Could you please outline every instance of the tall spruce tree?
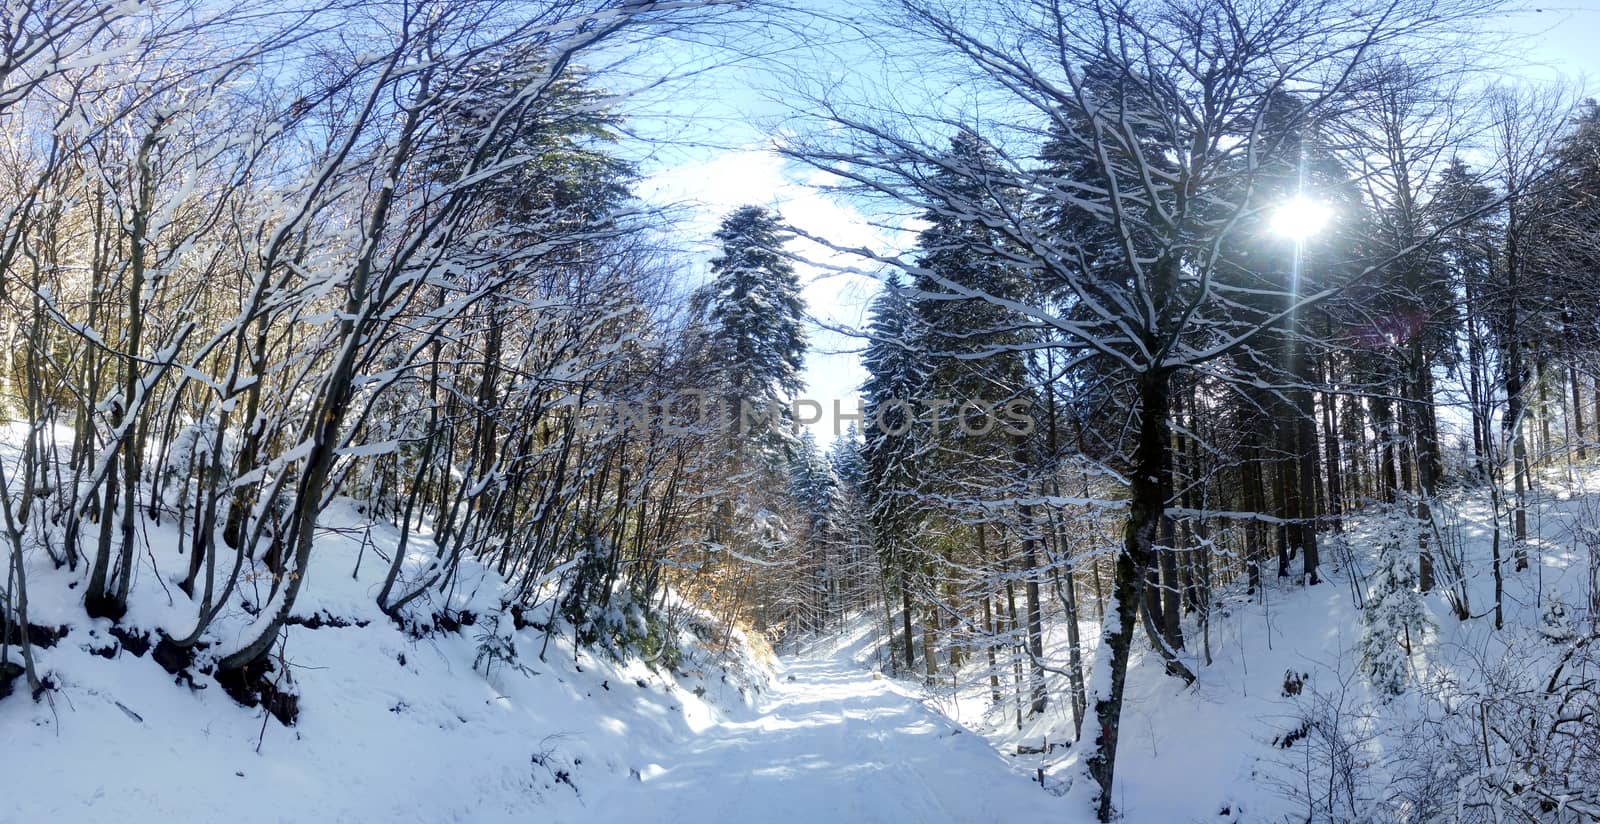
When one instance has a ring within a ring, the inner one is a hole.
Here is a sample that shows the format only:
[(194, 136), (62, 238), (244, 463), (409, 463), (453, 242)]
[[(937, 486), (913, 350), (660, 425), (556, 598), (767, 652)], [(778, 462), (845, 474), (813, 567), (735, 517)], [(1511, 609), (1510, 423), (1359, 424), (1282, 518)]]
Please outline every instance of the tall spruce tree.
[(862, 360), (869, 376), (862, 388), (865, 396), (865, 503), (873, 544), (891, 588), (900, 601), (904, 663), (908, 671), (915, 665), (910, 588), (917, 571), (912, 550), (918, 527), (916, 447), (913, 431), (916, 421), (912, 401), (922, 395), (927, 370), (913, 307), (897, 277), (891, 278), (872, 305), (868, 330), (869, 340)]
[(793, 510), (788, 473), (798, 450), (788, 401), (801, 390), (800, 372), (806, 344), (799, 280), (782, 248), (787, 238), (776, 215), (758, 206), (742, 206), (727, 216), (714, 236), (721, 245), (721, 254), (710, 262), (713, 279), (692, 301), (702, 315), (711, 383), (702, 389), (720, 417), (721, 431), (715, 441), (719, 462), (718, 488), (708, 493), (711, 509), (707, 523), (707, 547), (714, 552), (729, 554), (750, 566), (743, 577), (754, 582), (757, 629), (766, 629), (769, 618), (764, 598), (782, 588), (781, 551), (794, 537), (793, 526), (784, 514)]
[(812, 432), (806, 429), (801, 435), (791, 467), (790, 491), (804, 521), (797, 560), (801, 573), (790, 577), (799, 581), (803, 589), (800, 612), (806, 629), (819, 632), (827, 627), (840, 595), (838, 586), (842, 567), (841, 527), (844, 514), (841, 510), (840, 484), (829, 461), (822, 453)]
[[(722, 383), (719, 394), (725, 418), (731, 423), (730, 432), (739, 439), (731, 448), (739, 456), (776, 469), (794, 454), (796, 444), (788, 427), (792, 417), (786, 403), (801, 390), (800, 371), (807, 342), (803, 327), (804, 309), (798, 276), (781, 249), (787, 238), (776, 215), (759, 206), (748, 205), (736, 209), (724, 219), (715, 237), (721, 244), (722, 254), (710, 262), (714, 278), (707, 303), (710, 323), (710, 343)], [(739, 432), (746, 421), (753, 423), (748, 433)], [(773, 425), (754, 425), (759, 417)]]

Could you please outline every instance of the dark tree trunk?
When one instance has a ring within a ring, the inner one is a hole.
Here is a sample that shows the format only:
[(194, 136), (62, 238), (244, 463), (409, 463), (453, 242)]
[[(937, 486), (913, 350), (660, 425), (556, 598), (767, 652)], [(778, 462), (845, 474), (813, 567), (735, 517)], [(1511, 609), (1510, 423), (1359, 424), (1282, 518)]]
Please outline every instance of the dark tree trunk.
[(1031, 668), (1030, 710), (1034, 715), (1044, 712), (1047, 700), (1045, 674), (1043, 668), (1043, 643), (1042, 610), (1039, 585), (1038, 532), (1031, 506), (1022, 506), (1020, 515), (1023, 527), (1026, 531), (1023, 540), (1023, 557), (1026, 575), (1025, 593), (1028, 625), (1027, 629)]
[[(1275, 530), (1279, 578), (1289, 578), (1289, 568), (1291, 557), (1292, 535), (1294, 514), (1289, 505), (1292, 467), (1282, 459), (1273, 462), (1275, 485), (1275, 494), (1276, 511), (1279, 521)], [(1281, 438), (1278, 445), (1281, 452), (1285, 444)]]
[(915, 667), (914, 640), (912, 622), (912, 606), (905, 574), (901, 573), (900, 593), (902, 597), (903, 649), (905, 657), (905, 665), (908, 672), (913, 671)]
[(1334, 390), (1334, 361), (1330, 357), (1325, 359), (1324, 381), (1327, 389), (1323, 394), (1323, 426), (1325, 433), (1325, 464), (1327, 495), (1325, 510), (1331, 521), (1331, 526), (1336, 533), (1343, 533), (1342, 513), (1344, 497), (1337, 396)]
[(1540, 447), (1536, 454), (1539, 462), (1544, 461), (1551, 453), (1553, 441), (1551, 426), (1551, 412), (1549, 396), (1549, 373), (1548, 361), (1542, 358), (1537, 362), (1535, 379), (1538, 391), (1538, 400), (1540, 428)]
[(1300, 396), (1299, 411), (1297, 418), (1298, 463), (1297, 470), (1299, 487), (1298, 515), (1303, 567), (1304, 583), (1311, 586), (1319, 583), (1319, 550), (1317, 537), (1319, 518), (1317, 499), (1320, 477), (1315, 415), (1309, 390), (1301, 389), (1296, 392)]
[(1526, 410), (1524, 402), (1525, 367), (1518, 342), (1513, 334), (1509, 339), (1505, 357), (1504, 382), (1507, 399), (1504, 417), (1511, 441), (1513, 482), (1513, 554), (1517, 571), (1528, 567), (1526, 546), (1527, 534), (1526, 504), (1528, 457), (1524, 420)]
[(1386, 395), (1390, 388), (1386, 384), (1378, 388), (1379, 394), (1371, 399), (1371, 410), (1378, 442), (1377, 447), (1380, 485), (1383, 501), (1393, 503), (1396, 499), (1400, 483), (1397, 465), (1395, 443), (1395, 424), (1391, 400)]
[[(1156, 368), (1139, 376), (1140, 427), (1130, 487), (1129, 515), (1125, 526), (1123, 551), (1117, 554), (1112, 599), (1115, 615), (1105, 622), (1102, 642), (1109, 671), (1109, 690), (1095, 699), (1094, 711), (1101, 728), (1095, 750), (1088, 760), (1088, 769), (1100, 787), (1098, 816), (1101, 821), (1112, 820), (1113, 787), (1120, 720), (1133, 629), (1143, 595), (1141, 591), (1153, 562), (1154, 547), (1167, 502), (1170, 479), (1170, 449), (1168, 425), (1170, 373)], [(1192, 684), (1193, 674), (1166, 649), (1160, 648), (1167, 662), (1168, 672)], [(1154, 617), (1146, 613), (1147, 622)]]
[(1586, 442), (1580, 379), (1575, 367), (1569, 365), (1568, 370), (1572, 401), (1571, 410), (1572, 431), (1575, 441), (1575, 454), (1578, 460), (1585, 460), (1587, 456)]
[(1240, 469), (1244, 500), (1244, 510), (1249, 518), (1244, 528), (1245, 553), (1248, 593), (1255, 594), (1262, 585), (1263, 524), (1254, 515), (1266, 512), (1262, 463), (1259, 447), (1252, 443), (1247, 445), (1244, 455), (1244, 464)]

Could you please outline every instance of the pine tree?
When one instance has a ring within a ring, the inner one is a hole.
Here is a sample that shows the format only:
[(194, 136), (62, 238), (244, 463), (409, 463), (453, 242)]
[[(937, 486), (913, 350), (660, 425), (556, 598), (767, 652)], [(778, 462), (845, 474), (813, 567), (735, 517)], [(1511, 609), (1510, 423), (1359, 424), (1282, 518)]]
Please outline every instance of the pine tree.
[(828, 460), (839, 483), (842, 493), (852, 496), (862, 494), (867, 479), (865, 459), (862, 450), (861, 433), (859, 427), (852, 422), (844, 435), (836, 436), (828, 449)]
[(800, 602), (802, 614), (808, 617), (808, 630), (819, 631), (826, 627), (839, 602), (838, 584), (842, 565), (841, 558), (840, 526), (842, 521), (838, 480), (831, 465), (818, 448), (815, 437), (809, 429), (800, 436), (799, 446), (792, 463), (790, 489), (805, 522), (798, 549), (797, 566), (801, 567), (790, 579), (803, 584), (805, 590)]
[(1468, 401), (1472, 415), (1474, 468), (1480, 479), (1488, 479), (1488, 462), (1495, 451), (1491, 429), (1492, 407), (1492, 376), (1488, 365), (1490, 338), (1487, 324), (1493, 319), (1485, 314), (1481, 299), (1485, 294), (1498, 288), (1493, 282), (1493, 250), (1495, 229), (1489, 208), (1495, 199), (1494, 191), (1481, 183), (1471, 168), (1459, 158), (1454, 158), (1441, 174), (1433, 192), (1432, 211), (1435, 228), (1443, 232), (1435, 246), (1435, 253), (1449, 271), (1453, 288), (1463, 296), (1464, 321), (1462, 327), (1468, 372)]
[[(743, 206), (727, 216), (714, 236), (721, 244), (722, 254), (711, 261), (713, 280), (692, 299), (701, 313), (711, 375), (708, 400), (720, 406), (723, 431), (719, 440), (718, 487), (710, 495), (707, 542), (711, 548), (757, 564), (752, 577), (763, 590), (779, 585), (771, 576), (783, 574), (775, 567), (760, 566), (774, 561), (795, 537), (789, 517), (794, 502), (788, 487), (789, 468), (798, 451), (788, 400), (801, 390), (800, 370), (806, 345), (802, 322), (804, 311), (798, 277), (781, 250), (786, 239), (776, 215), (756, 206)], [(755, 595), (757, 629), (765, 629), (768, 619), (760, 590)]]
[[(1024, 498), (1038, 491), (1032, 486), (1036, 462), (1032, 440), (975, 412), (973, 404), (995, 407), (1031, 399), (1026, 351), (1035, 325), (1008, 305), (1027, 305), (1035, 302), (1014, 247), (1001, 233), (972, 216), (986, 210), (1022, 208), (1021, 198), (999, 165), (996, 150), (977, 134), (965, 130), (955, 136), (926, 187), (931, 202), (923, 218), (930, 224), (918, 236), (920, 252), (913, 305), (923, 334), (929, 367), (923, 396), (931, 419), (916, 428), (925, 492), (981, 503), (964, 512), (946, 510), (937, 532), (960, 537), (933, 548), (941, 578), (950, 578), (945, 569), (979, 569), (996, 561), (976, 549), (984, 544), (968, 533), (984, 529), (1000, 513), (980, 502), (1000, 496)], [(1003, 567), (1021, 566), (1026, 609), (1033, 712), (1042, 712), (1046, 702), (1042, 610), (1037, 570), (1040, 566), (1035, 507), (1023, 505), (1004, 515), (1014, 515), (1022, 538), (1017, 553), (1002, 552)], [(1000, 589), (998, 567), (984, 592)]]
[(911, 550), (918, 529), (916, 448), (913, 399), (920, 397), (926, 382), (927, 367), (920, 346), (917, 320), (899, 279), (892, 277), (872, 305), (868, 330), (869, 340), (862, 360), (869, 376), (862, 388), (865, 396), (865, 506), (872, 541), (881, 565), (901, 605), (904, 663), (909, 670), (915, 662), (909, 587), (916, 571)]
[(821, 452), (812, 431), (806, 430), (801, 435), (791, 471), (791, 491), (815, 532), (823, 531), (835, 515), (839, 483), (831, 464)]
[(836, 496), (840, 586), (840, 595), (844, 611), (866, 609), (880, 593), (881, 574), (868, 537), (866, 497), (867, 470), (860, 430), (853, 422), (846, 433), (835, 438), (829, 448), (827, 458), (836, 480)]
[(711, 348), (719, 366), (723, 412), (734, 434), (740, 435), (745, 411), (773, 415), (775, 425), (751, 431), (734, 450), (742, 454), (751, 449), (759, 461), (776, 468), (794, 454), (795, 442), (788, 429), (792, 416), (786, 402), (801, 390), (800, 371), (807, 342), (803, 327), (804, 308), (798, 277), (781, 249), (786, 237), (781, 230), (777, 216), (758, 206), (743, 206), (726, 217), (714, 237), (722, 244), (722, 255), (710, 261), (714, 277), (708, 302)]
[(1362, 664), (1364, 672), (1374, 687), (1385, 695), (1400, 695), (1406, 691), (1411, 650), (1433, 626), (1419, 588), (1418, 556), (1414, 553), (1427, 526), (1408, 513), (1403, 505), (1390, 505), (1377, 514), (1380, 546), (1371, 592), (1362, 614), (1363, 632), (1361, 642)]

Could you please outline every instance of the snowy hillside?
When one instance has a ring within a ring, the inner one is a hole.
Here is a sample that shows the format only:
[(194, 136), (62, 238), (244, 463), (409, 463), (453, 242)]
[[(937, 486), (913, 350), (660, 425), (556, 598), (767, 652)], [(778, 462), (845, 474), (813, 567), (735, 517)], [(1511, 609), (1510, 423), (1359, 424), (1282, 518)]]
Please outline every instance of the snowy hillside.
[[(1137, 644), (1130, 675), (1119, 761), (1119, 809), (1126, 821), (1379, 821), (1456, 820), (1463, 811), (1439, 806), (1459, 784), (1515, 782), (1523, 765), (1482, 763), (1473, 732), (1484, 695), (1541, 696), (1550, 685), (1577, 678), (1578, 694), (1558, 697), (1575, 714), (1572, 722), (1592, 729), (1594, 664), (1575, 657), (1600, 620), (1590, 605), (1600, 548), (1600, 467), (1545, 472), (1538, 500), (1542, 514), (1527, 570), (1507, 574), (1502, 595), (1504, 628), (1493, 625), (1492, 527), (1487, 489), (1471, 488), (1452, 492), (1434, 512), (1464, 552), (1463, 578), (1471, 619), (1458, 619), (1442, 587), (1422, 600), (1430, 626), (1403, 664), (1418, 685), (1398, 697), (1375, 688), (1363, 669), (1364, 605), (1371, 605), (1387, 527), (1385, 515), (1371, 512), (1350, 517), (1317, 587), (1272, 578), (1258, 595), (1246, 595), (1243, 583), (1216, 592), (1209, 638), (1210, 664), (1200, 660), (1198, 627), (1186, 617), (1192, 652), (1185, 656), (1200, 679), (1190, 688), (1163, 674), (1162, 660), (1144, 643)], [(1003, 701), (993, 699), (982, 658), (932, 684), (919, 677), (902, 681), (927, 706), (980, 733), (1022, 775), (1043, 770), (1050, 792), (1068, 795), (1085, 751), (1075, 744), (1068, 683), (1060, 673), (1048, 677), (1053, 700), (1042, 715), (1021, 708), (1002, 672)], [(874, 670), (891, 671), (893, 651), (881, 616), (859, 616), (838, 634), (801, 642), (801, 654), (837, 654)], [(1047, 658), (1066, 661), (1066, 631), (1058, 619), (1046, 623)], [(1527, 803), (1486, 792), (1479, 803), (1507, 814)], [(1090, 668), (1097, 652), (1097, 620), (1081, 624)], [(1557, 820), (1589, 821), (1595, 811), (1576, 803)], [(1534, 814), (1556, 815), (1562, 799), (1553, 797), (1547, 810), (1532, 801)], [(1093, 820), (1082, 808), (1066, 807), (1067, 820)]]
[[(285, 726), (263, 706), (244, 708), (212, 677), (205, 653), (173, 674), (158, 661), (150, 640), (173, 621), (159, 570), (182, 569), (172, 529), (152, 528), (152, 551), (141, 567), (138, 600), (120, 625), (82, 617), (75, 576), (45, 566), (31, 571), (36, 665), (50, 686), (37, 703), (22, 696), (0, 701), (0, 734), (9, 786), (30, 789), (5, 795), (0, 822), (76, 821), (397, 822), (601, 822), (759, 820), (880, 822), (997, 821), (992, 794), (1006, 792), (1008, 809), (1054, 816), (1059, 806), (1007, 767), (981, 740), (920, 706), (913, 696), (841, 656), (778, 661), (752, 648), (745, 636), (670, 597), (671, 645), (643, 657), (639, 648), (574, 650), (572, 623), (559, 616), (548, 625), (553, 600), (531, 615), (504, 608), (504, 584), (491, 571), (475, 566), (448, 599), (421, 603), (435, 624), (406, 632), (375, 607), (370, 596), (396, 543), (395, 531), (343, 502), (332, 508), (291, 627), (272, 657), (273, 710), (292, 701), (293, 726)], [(645, 635), (643, 614), (630, 606), (606, 617)]]
[[(516, 615), (503, 606), (503, 583), (491, 572), (475, 566), (448, 599), (426, 604), (438, 625), (408, 633), (375, 608), (372, 596), (396, 543), (394, 529), (362, 517), (347, 502), (333, 507), (290, 629), (273, 653), (270, 681), (292, 701), (297, 716), (288, 728), (261, 707), (242, 707), (210, 676), (204, 650), (193, 664), (172, 674), (158, 661), (151, 640), (156, 630), (181, 631), (167, 592), (181, 600), (170, 571), (183, 568), (169, 529), (153, 529), (150, 556), (140, 564), (138, 598), (120, 625), (83, 617), (76, 576), (44, 566), (32, 572), (30, 617), (36, 626), (35, 665), (52, 686), (39, 703), (22, 695), (0, 701), (0, 729), (8, 785), (30, 791), (5, 794), (0, 821), (356, 821), (475, 822), (592, 819), (597, 812), (623, 819), (631, 807), (616, 794), (662, 772), (688, 742), (727, 721), (750, 719), (767, 699), (772, 675), (736, 630), (732, 632), (682, 604), (673, 604), (669, 651), (653, 661), (641, 660), (639, 649), (575, 651), (570, 622), (548, 624), (552, 601), (533, 614)], [(610, 617), (645, 629), (636, 609)]]

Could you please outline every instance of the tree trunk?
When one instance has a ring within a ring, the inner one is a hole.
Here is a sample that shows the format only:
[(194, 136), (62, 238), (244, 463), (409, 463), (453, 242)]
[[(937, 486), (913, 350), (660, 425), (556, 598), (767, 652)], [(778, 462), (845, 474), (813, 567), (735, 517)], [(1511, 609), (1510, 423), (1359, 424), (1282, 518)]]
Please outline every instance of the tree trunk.
[(1371, 410), (1377, 439), (1379, 470), (1382, 498), (1386, 502), (1391, 503), (1395, 502), (1400, 483), (1396, 458), (1394, 417), (1391, 401), (1386, 395), (1390, 388), (1386, 384), (1378, 388), (1380, 394), (1371, 399)]
[[(1437, 493), (1437, 479), (1442, 465), (1435, 420), (1431, 365), (1417, 340), (1412, 346), (1411, 405), (1410, 420), (1416, 459), (1419, 493), (1416, 516), (1420, 521), (1431, 522), (1431, 501)], [(1434, 585), (1434, 560), (1429, 548), (1428, 532), (1424, 531), (1419, 541), (1419, 587), (1423, 593), (1431, 591)]]
[[(1108, 690), (1093, 701), (1095, 715), (1100, 727), (1094, 753), (1087, 760), (1088, 771), (1099, 785), (1098, 818), (1103, 822), (1111, 820), (1116, 757), (1120, 728), (1120, 720), (1133, 628), (1143, 595), (1141, 591), (1153, 559), (1154, 546), (1167, 501), (1170, 467), (1168, 420), (1170, 374), (1158, 368), (1139, 375), (1140, 428), (1131, 481), (1128, 519), (1125, 526), (1123, 551), (1117, 554), (1111, 604), (1103, 626), (1102, 652), (1096, 665), (1109, 667)], [(1163, 648), (1169, 672), (1192, 684), (1195, 676)]]
[(1344, 528), (1342, 519), (1344, 493), (1343, 486), (1337, 394), (1333, 391), (1334, 377), (1334, 366), (1331, 358), (1326, 358), (1325, 363), (1324, 380), (1327, 390), (1323, 394), (1323, 426), (1325, 434), (1324, 455), (1327, 490), (1325, 512), (1330, 518), (1334, 533), (1342, 533)]
[(1244, 463), (1240, 470), (1245, 513), (1249, 519), (1244, 527), (1245, 561), (1247, 576), (1247, 594), (1256, 594), (1262, 585), (1263, 524), (1254, 515), (1266, 512), (1262, 463), (1259, 446), (1252, 442), (1247, 442), (1244, 454)]
[(1507, 347), (1504, 384), (1507, 398), (1504, 420), (1510, 428), (1514, 498), (1512, 516), (1515, 568), (1520, 571), (1528, 567), (1526, 546), (1527, 534), (1526, 501), (1526, 478), (1528, 470), (1528, 451), (1526, 442), (1524, 422), (1525, 413), (1524, 392), (1525, 367), (1517, 340), (1511, 336)]
[(991, 596), (986, 594), (982, 599), (983, 618), (988, 639), (985, 645), (992, 702), (998, 705), (1003, 699), (1001, 690), (995, 650), (997, 636)]
[(1585, 460), (1587, 456), (1585, 429), (1580, 379), (1574, 366), (1568, 365), (1568, 376), (1571, 387), (1571, 417), (1572, 433), (1575, 439), (1575, 455), (1578, 460)]
[(1551, 410), (1549, 395), (1549, 370), (1548, 361), (1542, 358), (1536, 364), (1536, 375), (1535, 379), (1538, 391), (1538, 398), (1540, 429), (1540, 448), (1537, 453), (1537, 463), (1541, 463), (1548, 458), (1552, 450)]
[(914, 640), (912, 622), (912, 606), (905, 575), (902, 571), (900, 575), (900, 590), (902, 598), (903, 648), (907, 673), (915, 670)]
[(1319, 523), (1317, 494), (1320, 483), (1319, 459), (1315, 419), (1311, 391), (1297, 388), (1296, 393), (1300, 398), (1297, 420), (1299, 502), (1300, 534), (1304, 583), (1309, 586), (1319, 583), (1318, 567), (1320, 560), (1317, 535)]
[(1023, 557), (1026, 575), (1025, 593), (1028, 625), (1027, 632), (1031, 666), (1030, 710), (1032, 714), (1043, 713), (1047, 700), (1045, 674), (1043, 668), (1043, 647), (1042, 610), (1039, 585), (1039, 567), (1038, 554), (1039, 532), (1033, 516), (1033, 507), (1021, 506), (1021, 522), (1026, 532), (1023, 538)]

